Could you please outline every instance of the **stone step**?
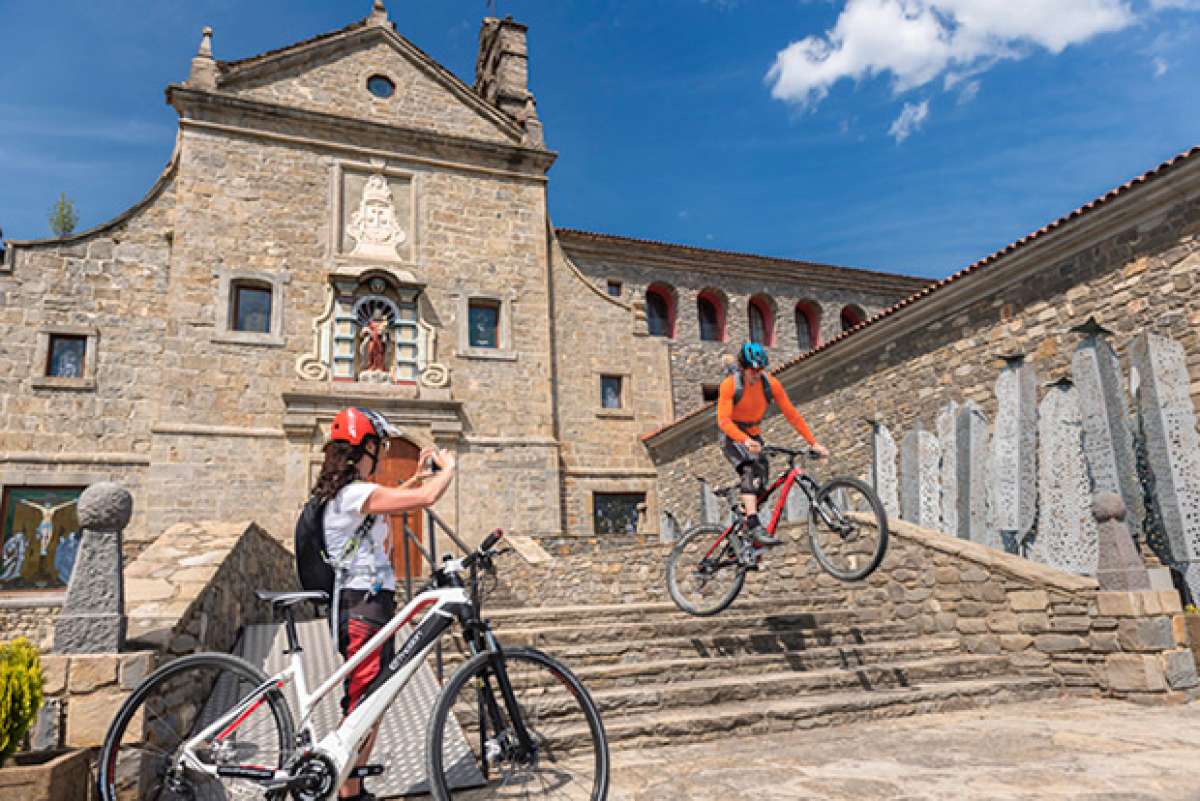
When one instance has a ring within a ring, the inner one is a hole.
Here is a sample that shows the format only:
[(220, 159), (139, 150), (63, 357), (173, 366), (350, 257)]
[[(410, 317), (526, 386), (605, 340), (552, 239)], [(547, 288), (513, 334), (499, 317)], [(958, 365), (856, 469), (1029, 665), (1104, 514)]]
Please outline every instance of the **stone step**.
[[(1002, 676), (923, 682), (916, 686), (872, 690), (852, 689), (798, 697), (780, 697), (755, 703), (737, 702), (713, 704), (698, 708), (675, 708), (632, 715), (602, 715), (608, 741), (615, 748), (663, 746), (725, 738), (734, 735), (757, 735), (846, 724), (857, 721), (874, 720), (964, 709), (1058, 696), (1061, 692), (1056, 679), (1049, 677), (1024, 677)], [(578, 740), (578, 732), (562, 731), (568, 740)]]
[[(920, 642), (937, 643), (937, 650), (960, 650), (959, 640), (952, 638), (923, 640), (909, 628), (886, 624), (811, 629), (805, 628), (791, 632), (750, 632), (733, 636), (697, 637), (673, 637), (645, 640), (611, 640), (567, 646), (553, 651), (552, 655), (579, 675), (592, 668), (636, 668), (645, 664), (667, 662), (714, 664), (721, 660), (761, 660), (760, 664), (776, 663), (796, 669), (812, 669), (834, 664), (823, 660), (863, 649), (863, 656), (902, 645), (906, 651), (919, 652)], [(455, 643), (447, 642), (443, 658), (447, 674), (464, 661), (463, 643), (458, 639)], [(500, 643), (505, 644), (504, 633), (499, 632)]]
[[(597, 618), (582, 616), (575, 625), (523, 626), (519, 627), (495, 626), (503, 643), (529, 645), (550, 650), (560, 649), (565, 646), (598, 642), (650, 640), (672, 637), (711, 637), (721, 635), (737, 636), (753, 632), (794, 632), (881, 622), (879, 610), (860, 610), (832, 607), (827, 609), (799, 610), (782, 613), (768, 613), (764, 611), (730, 612), (711, 618), (699, 618), (680, 614), (658, 618), (606, 620), (600, 623), (590, 622)], [(897, 622), (895, 626), (902, 627), (907, 625)]]
[[(917, 685), (872, 689), (844, 688), (818, 694), (720, 702), (697, 706), (687, 706), (616, 713), (604, 709), (600, 712), (608, 741), (613, 749), (665, 746), (727, 738), (733, 736), (765, 734), (948, 711), (1059, 696), (1062, 692), (1053, 677), (972, 676), (923, 682)], [(589, 737), (578, 715), (559, 720), (545, 714), (545, 708), (539, 705), (539, 734), (551, 741), (551, 747), (568, 752), (588, 743)], [(456, 717), (469, 737), (477, 733), (471, 708), (456, 708)]]
[[(492, 605), (490, 597), (485, 599), (484, 616), (498, 626), (515, 624), (523, 628), (573, 624), (582, 619), (601, 617), (612, 619), (644, 619), (662, 617), (675, 617), (685, 614), (671, 601), (620, 604), (603, 604), (560, 606), (510, 606)], [(792, 610), (825, 609), (840, 605), (844, 600), (835, 595), (807, 595), (787, 594), (769, 598), (740, 598), (723, 614), (741, 614), (768, 611), (774, 614), (785, 614)]]
[(591, 691), (614, 687), (639, 687), (649, 682), (672, 684), (721, 676), (754, 676), (766, 673), (802, 672), (833, 669), (856, 670), (880, 663), (892, 664), (915, 658), (959, 654), (960, 646), (956, 639), (945, 638), (933, 640), (910, 640), (849, 646), (830, 646), (771, 654), (679, 658), (609, 665), (585, 666), (573, 670)]

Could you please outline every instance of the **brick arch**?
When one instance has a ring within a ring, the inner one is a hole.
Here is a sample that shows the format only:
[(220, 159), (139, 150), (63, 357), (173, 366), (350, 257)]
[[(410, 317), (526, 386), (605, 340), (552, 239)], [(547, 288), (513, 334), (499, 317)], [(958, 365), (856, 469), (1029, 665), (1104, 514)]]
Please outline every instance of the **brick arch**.
[[(649, 334), (656, 336), (675, 337), (678, 302), (678, 295), (674, 287), (661, 282), (655, 282), (647, 287), (645, 294), (647, 323)], [(665, 322), (665, 330), (656, 332), (656, 322), (658, 318), (657, 312), (661, 312)]]
[[(753, 296), (749, 299), (747, 309), (749, 338), (767, 347), (773, 346), (776, 341), (776, 305), (773, 299), (768, 295), (761, 293)], [(762, 330), (761, 340), (755, 337), (755, 329), (760, 322)]]
[[(713, 288), (706, 288), (697, 295), (696, 308), (699, 327), (702, 341), (709, 341), (724, 342), (727, 338), (727, 314), (728, 302), (726, 296), (721, 290)], [(709, 309), (706, 308), (706, 304), (711, 307), (712, 314), (715, 320), (711, 326), (709, 323)], [(706, 330), (715, 330), (715, 336), (705, 337)]]
[(844, 332), (851, 330), (866, 321), (866, 315), (862, 307), (855, 304), (847, 304), (841, 309), (840, 316), (841, 330)]
[(794, 313), (795, 317), (796, 334), (798, 349), (803, 353), (818, 347), (821, 343), (821, 334), (822, 312), (820, 305), (814, 301), (805, 299), (800, 301), (796, 304)]

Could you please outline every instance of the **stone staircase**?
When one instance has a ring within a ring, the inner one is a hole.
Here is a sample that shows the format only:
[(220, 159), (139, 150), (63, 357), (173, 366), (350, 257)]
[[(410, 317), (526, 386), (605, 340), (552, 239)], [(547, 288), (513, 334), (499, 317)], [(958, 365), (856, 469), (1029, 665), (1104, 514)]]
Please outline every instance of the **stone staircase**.
[[(782, 597), (738, 600), (722, 614), (711, 618), (690, 617), (664, 602), (560, 607), (484, 608), (503, 645), (531, 645), (558, 657), (580, 677), (598, 703), (612, 747), (639, 747), (711, 740), (733, 734), (760, 734), (1058, 695), (1060, 682), (1052, 675), (1020, 675), (1006, 655), (967, 654), (956, 635), (922, 635), (907, 622), (883, 618), (878, 610), (854, 610), (841, 605), (834, 597)], [(447, 676), (462, 657), (447, 654)], [(546, 693), (566, 695), (556, 684), (546, 688)]]

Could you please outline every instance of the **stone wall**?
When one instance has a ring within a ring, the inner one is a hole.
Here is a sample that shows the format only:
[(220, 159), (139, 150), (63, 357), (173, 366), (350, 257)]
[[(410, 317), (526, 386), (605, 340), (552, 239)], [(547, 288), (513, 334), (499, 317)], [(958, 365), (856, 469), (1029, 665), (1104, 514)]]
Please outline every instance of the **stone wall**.
[(165, 656), (177, 656), (201, 650), (231, 651), (241, 626), (271, 620), (271, 606), (254, 597), (258, 589), (281, 591), (297, 588), (293, 556), (255, 523), (201, 523), (173, 525), (126, 568), (127, 637), (132, 647), (155, 649)]
[[(1193, 404), (1200, 400), (1200, 314), (1195, 310), (1200, 288), (1194, 277), (1200, 262), (1200, 160), (1191, 157), (1151, 182), (1052, 230), (1029, 243), (997, 257), (900, 310), (782, 370), (778, 375), (819, 439), (833, 451), (832, 463), (823, 473), (869, 476), (871, 436), (865, 418), (880, 420), (893, 431), (933, 430), (937, 411), (950, 401), (975, 402), (989, 419), (996, 419), (995, 383), (1002, 356), (1022, 352), (1045, 384), (1070, 375), (1072, 353), (1080, 337), (1068, 330), (1093, 315), (1114, 334), (1109, 339), (1123, 363), (1128, 361), (1127, 348), (1136, 335), (1146, 330), (1181, 342), (1186, 350)], [(664, 507), (686, 522), (698, 519), (694, 475), (719, 484), (729, 483), (731, 472), (715, 446), (715, 422), (710, 408), (647, 440), (660, 471), (659, 497)], [(766, 439), (787, 445), (799, 439), (776, 411), (764, 425)]]
[[(815, 604), (835, 605), (877, 613), (879, 619), (907, 621), (923, 634), (957, 637), (964, 652), (1007, 655), (1015, 672), (1055, 674), (1069, 693), (1104, 694), (1140, 700), (1181, 699), (1195, 692), (1198, 683), (1177, 594), (1099, 592), (1096, 580), (1069, 574), (942, 533), (894, 521), (890, 548), (880, 568), (863, 583), (842, 583), (824, 573), (808, 553), (805, 528), (788, 525), (782, 530), (789, 544), (768, 556), (766, 570), (749, 576), (743, 593), (746, 598), (807, 597)], [(599, 544), (593, 551), (531, 565), (514, 556), (499, 564), (503, 597), (533, 606), (667, 601), (664, 566), (671, 546), (643, 543), (618, 549)]]
[(0, 640), (9, 640), (24, 636), (43, 652), (48, 650), (53, 645), (54, 623), (62, 608), (63, 594), (45, 595), (39, 594), (35, 596), (16, 595), (0, 598)]
[[(802, 348), (796, 318), (796, 305), (803, 303), (818, 311), (819, 344), (841, 334), (841, 310), (848, 305), (857, 306), (870, 316), (928, 284), (925, 280), (738, 254), (565, 231), (561, 235), (568, 256), (602, 293), (611, 279), (621, 283), (620, 302), (644, 305), (647, 288), (656, 284), (669, 290), (675, 317), (674, 336), (665, 341), (669, 348), (673, 417), (691, 412), (703, 404), (702, 387), (718, 385), (723, 376), (722, 354), (735, 352), (749, 338), (749, 306), (751, 297), (765, 298), (774, 315), (774, 338), (768, 349), (774, 364), (781, 364), (808, 350)], [(718, 342), (700, 340), (697, 299), (707, 289), (724, 300), (725, 340)]]

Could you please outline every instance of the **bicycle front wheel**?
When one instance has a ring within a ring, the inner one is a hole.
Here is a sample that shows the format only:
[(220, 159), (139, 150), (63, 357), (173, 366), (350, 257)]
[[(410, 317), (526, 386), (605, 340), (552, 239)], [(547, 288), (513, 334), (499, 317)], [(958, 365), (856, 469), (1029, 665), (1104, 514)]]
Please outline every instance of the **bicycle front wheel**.
[(739, 563), (736, 550), (739, 542), (738, 531), (731, 531), (722, 541), (723, 527), (713, 524), (702, 524), (693, 527), (686, 532), (669, 555), (666, 568), (668, 589), (671, 598), (682, 611), (698, 616), (708, 616), (716, 614), (728, 607), (741, 591), (745, 580), (745, 570)]
[(131, 801), (150, 798), (156, 801), (219, 801), (264, 798), (264, 785), (253, 780), (217, 777), (207, 769), (247, 767), (280, 768), (292, 751), (294, 723), (285, 697), (274, 687), (250, 704), (235, 727), (219, 730), (193, 750), (204, 771), (180, 765), (179, 757), (183, 745), (209, 725), (235, 708), (268, 681), (266, 676), (252, 665), (228, 654), (202, 653), (178, 658), (152, 673), (120, 707), (108, 731), (98, 759), (98, 788), (101, 801)]
[(809, 536), (812, 553), (820, 565), (835, 578), (846, 581), (860, 580), (871, 574), (881, 563), (886, 550), (888, 539), (887, 519), (882, 504), (872, 489), (862, 481), (847, 477), (832, 478), (821, 487), (810, 509), (809, 520)]
[[(586, 689), (570, 671), (548, 655), (527, 647), (504, 650), (503, 659), (516, 705), (507, 703), (497, 678), (493, 653), (478, 654), (459, 668), (442, 689), (427, 731), (427, 774), (436, 801), (499, 799), (561, 799), (565, 801), (603, 801), (607, 796), (610, 763), (607, 742), (598, 711)], [(532, 750), (521, 747), (513, 714), (518, 714), (531, 740)]]

